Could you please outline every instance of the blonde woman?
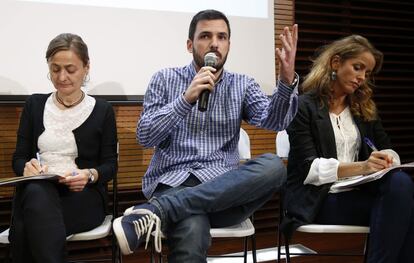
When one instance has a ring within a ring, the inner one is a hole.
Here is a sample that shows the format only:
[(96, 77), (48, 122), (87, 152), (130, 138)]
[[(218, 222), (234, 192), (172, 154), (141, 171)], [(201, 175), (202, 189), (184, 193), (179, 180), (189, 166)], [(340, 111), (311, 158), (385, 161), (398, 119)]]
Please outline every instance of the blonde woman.
[[(364, 184), (347, 192), (333, 193), (330, 188), (341, 179), (352, 176), (369, 174), (399, 163), (398, 154), (391, 149), (390, 142), (378, 116), (372, 96), (372, 75), (379, 71), (384, 57), (365, 37), (353, 35), (336, 41), (324, 47), (314, 61), (310, 73), (306, 76), (302, 86), (305, 92), (299, 99), (299, 108), (297, 114), (287, 130), (289, 135), (290, 145), (287, 186), (285, 203), (286, 207), (282, 228), (289, 237), (298, 226), (310, 223), (360, 225), (370, 226), (368, 262), (411, 262), (414, 257), (414, 204), (413, 199), (414, 187), (411, 178), (402, 171), (392, 171), (379, 180)], [(371, 142), (371, 148), (365, 141)]]

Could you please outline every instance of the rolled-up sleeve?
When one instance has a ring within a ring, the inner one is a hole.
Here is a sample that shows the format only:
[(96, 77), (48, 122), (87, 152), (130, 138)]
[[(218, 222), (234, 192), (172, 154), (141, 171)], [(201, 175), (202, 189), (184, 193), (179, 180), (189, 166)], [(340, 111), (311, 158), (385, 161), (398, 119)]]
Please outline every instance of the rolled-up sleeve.
[(303, 185), (310, 184), (317, 186), (329, 183), (332, 183), (338, 180), (337, 170), (338, 172), (339, 161), (333, 158), (325, 159), (327, 158), (315, 158), (312, 163), (310, 169), (306, 178)]

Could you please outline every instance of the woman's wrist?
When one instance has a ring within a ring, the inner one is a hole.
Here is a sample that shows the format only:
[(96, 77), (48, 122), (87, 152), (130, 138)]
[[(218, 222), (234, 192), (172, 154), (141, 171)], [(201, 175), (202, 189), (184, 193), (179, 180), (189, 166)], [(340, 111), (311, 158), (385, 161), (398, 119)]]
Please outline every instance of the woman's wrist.
[(97, 181), (98, 177), (98, 174), (96, 169), (90, 168), (92, 169), (87, 169), (88, 173), (88, 184), (93, 184)]

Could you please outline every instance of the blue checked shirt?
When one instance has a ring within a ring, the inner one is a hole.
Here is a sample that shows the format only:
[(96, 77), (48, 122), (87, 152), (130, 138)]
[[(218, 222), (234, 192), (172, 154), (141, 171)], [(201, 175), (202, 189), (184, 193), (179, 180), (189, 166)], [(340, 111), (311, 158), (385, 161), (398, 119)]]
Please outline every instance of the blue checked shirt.
[(192, 105), (184, 99), (183, 95), (196, 74), (195, 65), (191, 64), (185, 67), (164, 69), (154, 74), (150, 82), (144, 98), (144, 110), (139, 121), (137, 129), (137, 138), (144, 147), (154, 147), (155, 151), (147, 171), (143, 179), (143, 193), (149, 199), (160, 182), (173, 187), (178, 186), (186, 180), (190, 173), (194, 174), (200, 181), (205, 182), (238, 167), (239, 161), (238, 148), (239, 132), (242, 120), (259, 127), (277, 131), (285, 129), (293, 118), (297, 111), (297, 86), (294, 90), (280, 82), (271, 98), (265, 95), (253, 78), (240, 74), (232, 73), (224, 70), (220, 80), (216, 83), (214, 91), (210, 94), (207, 111), (203, 112), (198, 111), (197, 105)]

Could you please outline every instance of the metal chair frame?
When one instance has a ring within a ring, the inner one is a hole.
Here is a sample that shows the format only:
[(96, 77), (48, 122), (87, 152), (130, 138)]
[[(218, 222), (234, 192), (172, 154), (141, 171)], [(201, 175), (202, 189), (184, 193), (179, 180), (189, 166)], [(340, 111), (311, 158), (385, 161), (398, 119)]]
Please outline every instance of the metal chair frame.
[[(367, 253), (369, 246), (369, 227), (363, 226), (341, 225), (308, 224), (300, 226), (296, 231), (306, 233), (328, 233), (332, 234), (337, 233), (341, 233), (368, 234), (365, 241), (364, 254), (346, 253), (305, 253), (307, 252), (291, 253), (289, 250), (290, 239), (280, 230), (280, 226), (284, 215), (283, 212), (283, 195), (281, 192), (280, 197), (280, 202), (278, 234), (278, 251), (277, 262), (281, 262), (281, 255), (286, 255), (286, 261), (284, 262), (291, 263), (290, 255), (303, 256), (364, 256), (364, 262), (367, 262)], [(282, 252), (282, 235), (284, 241), (285, 253)]]

